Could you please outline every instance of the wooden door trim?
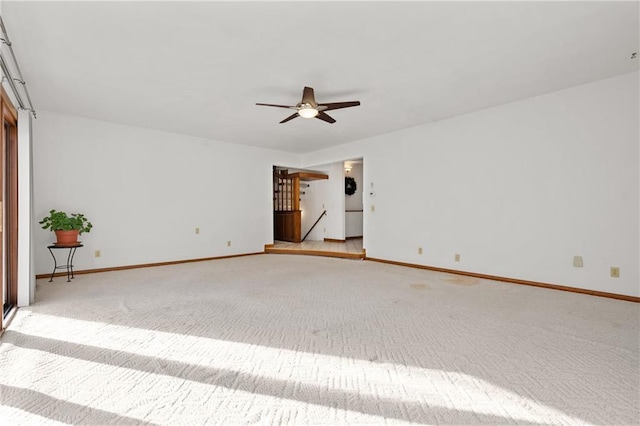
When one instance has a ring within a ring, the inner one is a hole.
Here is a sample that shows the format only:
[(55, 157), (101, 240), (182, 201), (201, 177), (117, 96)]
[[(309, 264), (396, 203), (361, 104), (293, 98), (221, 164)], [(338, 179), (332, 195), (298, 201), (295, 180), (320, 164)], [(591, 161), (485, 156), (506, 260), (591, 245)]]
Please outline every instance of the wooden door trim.
[[(7, 277), (10, 295), (10, 303), (14, 305), (13, 310), (17, 307), (18, 282), (17, 278), (18, 270), (18, 152), (18, 114), (16, 109), (7, 94), (2, 87), (0, 91), (0, 112), (2, 124), (2, 157), (4, 174), (1, 182), (6, 190), (5, 198), (1, 200), (6, 211), (4, 221), (6, 225), (2, 231), (2, 237), (5, 241), (5, 250), (2, 254), (6, 260), (6, 270), (1, 270), (0, 272)], [(3, 323), (4, 315), (4, 308), (0, 317), (0, 330), (7, 325)], [(4, 128), (5, 122), (9, 124), (9, 134), (7, 139)]]

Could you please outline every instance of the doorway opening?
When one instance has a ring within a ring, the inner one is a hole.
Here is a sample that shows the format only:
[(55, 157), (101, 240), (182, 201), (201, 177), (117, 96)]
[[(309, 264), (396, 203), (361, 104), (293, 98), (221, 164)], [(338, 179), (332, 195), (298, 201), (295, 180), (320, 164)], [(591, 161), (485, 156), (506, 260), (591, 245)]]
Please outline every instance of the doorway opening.
[(362, 259), (366, 256), (362, 246), (362, 231), (357, 232), (349, 239), (345, 238), (345, 173), (343, 161), (314, 167), (314, 171), (274, 166), (273, 186), (274, 216), (274, 243), (265, 246), (265, 252), (270, 253), (305, 254), (324, 256)]
[[(305, 189), (310, 187), (309, 182), (328, 179), (328, 175), (318, 172), (306, 170), (292, 169), (275, 166), (273, 168), (273, 203), (274, 225), (274, 240), (285, 241), (295, 243), (301, 243), (308, 235), (311, 231), (311, 229), (303, 234), (303, 216), (304, 212), (301, 206), (302, 198), (306, 193)], [(322, 214), (318, 219), (314, 225), (318, 223), (324, 214)]]
[(345, 240), (363, 238), (364, 234), (364, 199), (363, 195), (365, 188), (364, 181), (363, 158), (344, 161), (345, 183)]

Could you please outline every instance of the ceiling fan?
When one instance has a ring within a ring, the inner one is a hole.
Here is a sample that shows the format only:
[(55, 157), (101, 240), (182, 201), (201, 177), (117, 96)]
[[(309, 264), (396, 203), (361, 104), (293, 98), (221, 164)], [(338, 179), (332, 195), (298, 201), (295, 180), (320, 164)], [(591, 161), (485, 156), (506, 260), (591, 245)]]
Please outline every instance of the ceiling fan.
[(267, 106), (291, 109), (296, 110), (296, 113), (295, 113), (281, 121), (281, 124), (289, 121), (299, 116), (306, 118), (317, 118), (329, 123), (334, 123), (337, 121), (324, 112), (326, 111), (357, 106), (361, 105), (359, 101), (340, 102), (330, 103), (325, 103), (321, 104), (316, 102), (314, 94), (314, 89), (310, 87), (304, 87), (301, 101), (297, 105), (293, 106), (258, 103), (255, 105), (263, 106)]

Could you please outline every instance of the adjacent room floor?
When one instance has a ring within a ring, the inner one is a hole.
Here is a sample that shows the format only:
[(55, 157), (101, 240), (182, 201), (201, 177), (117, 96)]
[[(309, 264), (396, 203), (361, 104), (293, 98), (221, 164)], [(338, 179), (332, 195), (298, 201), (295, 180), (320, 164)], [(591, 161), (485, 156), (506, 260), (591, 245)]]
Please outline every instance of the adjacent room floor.
[(639, 424), (639, 337), (640, 305), (629, 302), (491, 281), (365, 261), (289, 255), (259, 255), (247, 257), (78, 276), (70, 284), (61, 278), (38, 281), (37, 303), (19, 311), (0, 341), (0, 418), (8, 424), (373, 424)]
[(333, 241), (304, 241), (300, 243), (287, 242), (283, 241), (274, 241), (274, 245), (265, 247), (265, 252), (273, 254), (306, 254), (320, 256), (357, 259), (364, 259), (365, 255), (365, 251), (363, 248), (363, 240), (361, 237), (347, 240), (343, 242)]

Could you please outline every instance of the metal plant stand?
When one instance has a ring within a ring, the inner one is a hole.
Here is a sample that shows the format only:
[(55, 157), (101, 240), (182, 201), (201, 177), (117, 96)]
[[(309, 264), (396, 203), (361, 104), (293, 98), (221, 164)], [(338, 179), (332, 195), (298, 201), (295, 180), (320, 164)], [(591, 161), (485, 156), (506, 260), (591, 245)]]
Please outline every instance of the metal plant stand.
[[(67, 282), (71, 282), (74, 277), (73, 270), (73, 259), (77, 248), (83, 247), (84, 244), (78, 243), (71, 245), (50, 245), (46, 248), (48, 248), (53, 258), (54, 262), (54, 268), (51, 275), (49, 282), (53, 282), (53, 278), (57, 269), (66, 269), (67, 273)], [(69, 249), (66, 264), (59, 265), (55, 256), (53, 252), (54, 249)]]

